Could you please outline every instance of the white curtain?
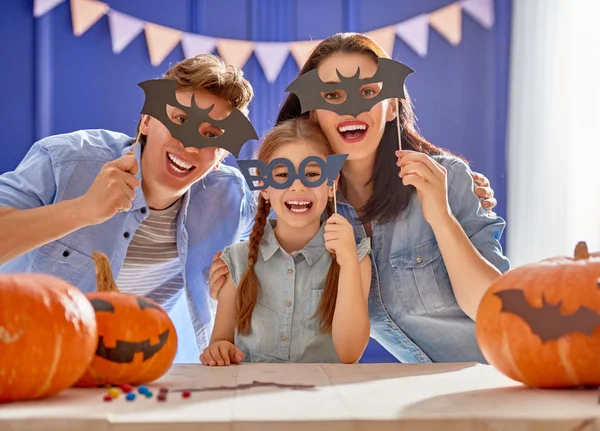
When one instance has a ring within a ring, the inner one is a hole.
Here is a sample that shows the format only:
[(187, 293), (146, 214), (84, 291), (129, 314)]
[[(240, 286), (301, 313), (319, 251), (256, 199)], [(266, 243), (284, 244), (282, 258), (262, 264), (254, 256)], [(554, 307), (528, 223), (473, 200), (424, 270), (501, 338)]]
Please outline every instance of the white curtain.
[(600, 251), (600, 0), (513, 0), (513, 23), (511, 49), (507, 171), (508, 176), (507, 253), (514, 267), (558, 255), (572, 255), (576, 242), (586, 240), (590, 251)]

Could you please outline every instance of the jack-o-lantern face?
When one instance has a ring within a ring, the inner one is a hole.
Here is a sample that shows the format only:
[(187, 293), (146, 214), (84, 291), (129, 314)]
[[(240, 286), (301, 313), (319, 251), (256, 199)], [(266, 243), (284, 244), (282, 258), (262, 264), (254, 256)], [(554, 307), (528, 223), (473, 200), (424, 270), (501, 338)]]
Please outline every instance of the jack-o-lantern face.
[[(152, 333), (155, 328), (148, 328), (155, 325), (150, 324), (147, 328), (148, 338), (142, 341), (136, 341), (116, 340), (116, 347), (108, 347), (104, 335), (99, 335), (96, 355), (111, 362), (120, 363), (132, 363), (136, 354), (142, 354), (144, 362), (156, 355), (161, 349), (165, 347), (171, 333), (170, 329), (168, 328), (158, 334), (158, 341), (155, 345), (151, 343), (151, 339), (156, 337), (156, 333)], [(104, 313), (115, 313), (115, 307), (113, 303), (99, 298), (91, 299), (92, 305), (97, 314), (97, 319), (110, 320), (111, 316), (101, 314)], [(137, 304), (142, 312), (146, 309), (154, 309), (166, 314), (162, 309), (152, 302), (140, 297), (136, 297)], [(139, 314), (139, 318), (143, 320), (151, 316)]]
[(153, 301), (131, 294), (114, 291), (101, 291), (85, 294), (95, 311), (98, 333), (98, 344), (94, 358), (86, 373), (76, 385), (89, 387), (106, 385), (135, 384), (147, 383), (160, 378), (170, 367), (176, 354), (178, 342), (175, 328), (166, 311)]

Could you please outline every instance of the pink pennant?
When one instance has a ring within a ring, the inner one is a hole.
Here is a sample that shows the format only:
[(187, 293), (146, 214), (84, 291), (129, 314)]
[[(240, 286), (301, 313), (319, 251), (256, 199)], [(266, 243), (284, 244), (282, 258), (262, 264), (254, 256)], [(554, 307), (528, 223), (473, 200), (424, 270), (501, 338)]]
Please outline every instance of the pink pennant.
[(429, 14), (430, 25), (448, 41), (451, 45), (457, 45), (460, 43), (462, 36), (462, 19), (461, 4), (457, 2), (437, 10)]
[(396, 35), (394, 26), (390, 26), (364, 33), (374, 40), (388, 53), (390, 57), (393, 57), (393, 51), (395, 43), (395, 39)]
[(254, 47), (254, 43), (250, 41), (229, 39), (219, 39), (217, 43), (218, 50), (220, 55), (226, 63), (231, 65), (239, 69), (243, 68), (253, 52)]
[(42, 16), (47, 13), (58, 5), (64, 2), (66, 0), (34, 0), (34, 8), (33, 6), (34, 13), (34, 17), (38, 18), (38, 17)]
[(75, 36), (80, 36), (86, 32), (90, 28), (102, 17), (108, 12), (109, 8), (107, 4), (93, 0), (71, 0), (71, 11), (73, 28)]
[(159, 66), (164, 60), (178, 44), (181, 40), (182, 32), (171, 28), (152, 23), (147, 23), (145, 28), (146, 39), (152, 66)]
[(111, 9), (108, 13), (110, 31), (113, 53), (118, 54), (121, 52), (141, 33), (145, 26), (145, 22), (134, 17), (112, 10)]
[(429, 20), (427, 14), (422, 14), (396, 25), (396, 34), (420, 56), (423, 57), (427, 56), (429, 29)]
[(290, 50), (299, 68), (302, 69), (307, 60), (314, 49), (321, 41), (319, 40), (311, 40), (307, 41), (294, 42), (290, 44)]
[(203, 53), (212, 53), (215, 48), (216, 44), (216, 39), (214, 38), (201, 35), (188, 33), (184, 33), (181, 40), (182, 46), (183, 51), (186, 58), (190, 58)]
[(494, 21), (494, 0), (461, 0), (462, 6), (466, 13), (467, 13), (484, 28), (489, 29), (493, 27)]
[(269, 83), (275, 82), (289, 54), (289, 43), (281, 43), (265, 42), (263, 43), (256, 43), (254, 51)]

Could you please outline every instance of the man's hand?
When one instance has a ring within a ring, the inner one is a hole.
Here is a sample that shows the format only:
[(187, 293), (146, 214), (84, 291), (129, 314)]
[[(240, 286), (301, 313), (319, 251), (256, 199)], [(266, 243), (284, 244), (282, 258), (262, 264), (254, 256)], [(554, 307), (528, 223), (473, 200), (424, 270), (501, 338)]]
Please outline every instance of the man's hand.
[(138, 165), (136, 157), (130, 154), (127, 154), (111, 162), (106, 163), (88, 190), (79, 200), (78, 206), (82, 219), (86, 220), (87, 224), (94, 225), (99, 224), (113, 217), (116, 213), (128, 211), (132, 206), (132, 202), (136, 195), (134, 190), (140, 186), (140, 180), (134, 176), (138, 171)]

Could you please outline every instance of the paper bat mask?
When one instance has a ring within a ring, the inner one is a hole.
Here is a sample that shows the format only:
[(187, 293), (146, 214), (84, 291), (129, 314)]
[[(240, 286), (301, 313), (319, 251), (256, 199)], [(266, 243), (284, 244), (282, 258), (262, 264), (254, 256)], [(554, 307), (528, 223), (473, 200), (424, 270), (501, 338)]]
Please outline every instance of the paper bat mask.
[(511, 289), (494, 293), (502, 300), (502, 312), (511, 313), (521, 317), (530, 327), (533, 333), (539, 336), (543, 343), (552, 340), (557, 340), (561, 337), (574, 332), (578, 332), (592, 337), (594, 331), (600, 324), (600, 314), (586, 307), (581, 307), (574, 313), (570, 315), (564, 315), (560, 312), (561, 304), (553, 305), (548, 304), (544, 297), (542, 307), (538, 308), (532, 307), (525, 297), (523, 291), (518, 289)]
[[(271, 161), (268, 165), (259, 160), (237, 160), (238, 165), (248, 184), (251, 190), (261, 190), (271, 187), (278, 189), (284, 189), (290, 187), (297, 178), (307, 187), (317, 187), (327, 180), (330, 186), (337, 177), (348, 155), (344, 154), (328, 155), (326, 162), (322, 158), (315, 156), (311, 156), (304, 159), (299, 166), (297, 172), (291, 160), (283, 158), (278, 158)], [(316, 171), (321, 173), (309, 178), (306, 171), (310, 163), (316, 163), (319, 167)], [(260, 170), (260, 175), (255, 175), (250, 174), (250, 168), (256, 168)], [(255, 185), (253, 181), (261, 181), (263, 185)], [(274, 172), (276, 169), (282, 171), (275, 173), (278, 177), (274, 179)], [(279, 177), (279, 173), (284, 173), (284, 176)]]
[[(405, 98), (404, 83), (407, 76), (414, 71), (402, 63), (386, 58), (378, 58), (378, 70), (373, 77), (360, 79), (360, 67), (353, 77), (344, 77), (336, 70), (340, 82), (331, 83), (323, 82), (319, 77), (316, 68), (300, 76), (286, 88), (286, 91), (294, 93), (300, 100), (302, 114), (311, 110), (319, 109), (333, 111), (340, 115), (350, 115), (357, 117), (360, 113), (369, 111), (376, 104), (383, 100), (394, 98)], [(364, 85), (371, 83), (382, 83), (381, 90), (376, 96), (369, 98), (362, 97), (360, 91)], [(342, 104), (329, 102), (324, 98), (322, 93), (337, 91), (344, 91), (346, 97)]]
[[(142, 82), (138, 84), (145, 92), (145, 100), (141, 113), (151, 116), (161, 122), (169, 131), (173, 138), (178, 140), (186, 147), (204, 148), (211, 147), (218, 147), (228, 151), (238, 157), (243, 144), (250, 140), (258, 139), (257, 134), (250, 121), (242, 112), (234, 108), (230, 115), (222, 120), (215, 120), (209, 116), (214, 106), (204, 109), (198, 107), (192, 95), (191, 106), (186, 106), (179, 103), (176, 97), (177, 84), (174, 80), (164, 79), (157, 79)], [(199, 128), (202, 123), (208, 123), (224, 131), (221, 135), (215, 138), (207, 138), (200, 134)], [(183, 124), (173, 122), (169, 117), (167, 111), (167, 105), (180, 109), (186, 114), (187, 118)]]

